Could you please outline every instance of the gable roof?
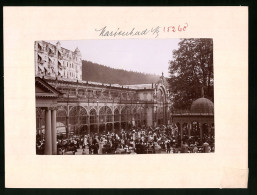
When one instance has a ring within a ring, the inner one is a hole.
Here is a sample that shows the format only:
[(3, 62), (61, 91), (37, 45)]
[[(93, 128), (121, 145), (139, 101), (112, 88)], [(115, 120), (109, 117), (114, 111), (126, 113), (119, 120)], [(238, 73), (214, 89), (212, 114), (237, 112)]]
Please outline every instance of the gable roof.
[(56, 98), (63, 95), (60, 91), (57, 90), (45, 81), (39, 77), (36, 77), (35, 80), (36, 93), (36, 97), (51, 97)]

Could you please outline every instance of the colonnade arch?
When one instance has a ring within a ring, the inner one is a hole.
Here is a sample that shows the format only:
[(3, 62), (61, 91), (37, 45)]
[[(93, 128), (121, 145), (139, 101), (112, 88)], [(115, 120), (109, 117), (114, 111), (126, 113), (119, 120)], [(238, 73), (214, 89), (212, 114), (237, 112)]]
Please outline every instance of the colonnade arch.
[(108, 131), (112, 131), (113, 129), (113, 114), (111, 108), (107, 106), (104, 106), (99, 109), (99, 132)]
[(96, 132), (97, 130), (98, 121), (97, 116), (97, 112), (95, 108), (92, 108), (89, 112), (89, 122), (90, 132)]
[(70, 133), (79, 134), (86, 133), (88, 128), (88, 115), (87, 111), (84, 107), (80, 106), (75, 106), (71, 108), (69, 112), (69, 131)]
[(62, 133), (60, 134), (64, 133), (62, 134), (66, 133), (67, 123), (67, 111), (64, 109), (58, 109), (56, 115), (56, 122), (57, 134)]

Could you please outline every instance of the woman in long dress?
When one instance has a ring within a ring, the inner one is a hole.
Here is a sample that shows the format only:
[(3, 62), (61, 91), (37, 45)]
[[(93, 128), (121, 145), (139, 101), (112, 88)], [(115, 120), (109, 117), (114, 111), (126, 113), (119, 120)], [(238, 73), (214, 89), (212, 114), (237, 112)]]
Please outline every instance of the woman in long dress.
[(102, 151), (104, 143), (103, 138), (100, 138), (99, 145), (99, 147), (98, 154), (102, 154)]

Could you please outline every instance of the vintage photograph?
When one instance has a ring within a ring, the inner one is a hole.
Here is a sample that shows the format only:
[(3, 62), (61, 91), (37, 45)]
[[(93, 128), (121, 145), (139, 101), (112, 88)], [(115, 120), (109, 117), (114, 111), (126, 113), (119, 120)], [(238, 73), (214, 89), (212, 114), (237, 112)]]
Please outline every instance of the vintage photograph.
[(75, 41), (51, 40), (38, 40), (34, 42), (35, 72), (36, 130), (36, 155), (83, 155), (156, 154), (195, 153), (209, 153), (215, 151), (214, 98), (213, 45), (213, 39), (201, 38), (192, 38), (190, 39), (126, 39), (104, 40), (79, 40)]

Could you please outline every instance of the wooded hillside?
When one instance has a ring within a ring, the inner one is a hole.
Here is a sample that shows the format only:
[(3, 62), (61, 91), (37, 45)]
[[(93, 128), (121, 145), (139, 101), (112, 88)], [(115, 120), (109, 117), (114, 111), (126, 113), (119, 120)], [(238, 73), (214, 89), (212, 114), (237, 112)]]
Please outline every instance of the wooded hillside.
[(120, 69), (116, 69), (102, 65), (88, 61), (82, 61), (82, 80), (89, 81), (104, 83), (113, 84), (127, 85), (132, 84), (141, 84), (154, 83), (158, 81), (161, 75), (147, 74), (133, 71), (129, 71)]

